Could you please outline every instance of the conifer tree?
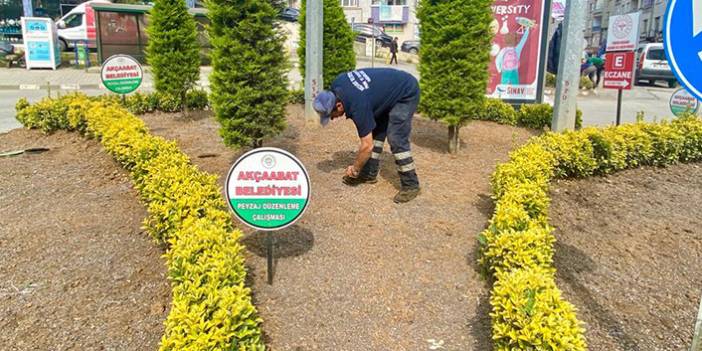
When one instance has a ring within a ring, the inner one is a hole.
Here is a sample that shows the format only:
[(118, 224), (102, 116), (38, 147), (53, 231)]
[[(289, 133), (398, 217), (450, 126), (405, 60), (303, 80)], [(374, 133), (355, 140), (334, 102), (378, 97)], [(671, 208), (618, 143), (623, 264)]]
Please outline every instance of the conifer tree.
[(441, 120), (449, 126), (449, 152), (455, 153), (458, 149), (458, 130), (469, 120), (478, 114), (484, 103), (488, 78), (489, 55), (492, 38), (490, 27), (493, 18), (490, 7), (493, 0), (421, 0), (417, 14), (421, 24), (420, 77), (421, 96), (420, 110), (432, 119)]
[(276, 2), (265, 0), (232, 1), (228, 0), (208, 0), (209, 34), (212, 47), (211, 54), (213, 70), (210, 76), (211, 95), (210, 99), (217, 119), (221, 125), (220, 133), (228, 146), (261, 146), (263, 138), (280, 133), (285, 127), (285, 106), (288, 98), (286, 69), (287, 63), (283, 49), (283, 40), (276, 23), (279, 6)]
[[(323, 0), (323, 81), (325, 88), (329, 87), (334, 79), (341, 73), (355, 69), (356, 65), (355, 53), (353, 48), (354, 38), (354, 34), (349, 23), (347, 21), (339, 0)], [(305, 73), (305, 64), (306, 36), (305, 32), (306, 26), (306, 0), (302, 0), (301, 13), (299, 18), (300, 28), (300, 41), (298, 49), (298, 54), (300, 65), (300, 71), (303, 77)]]
[(154, 5), (150, 12), (149, 21), (147, 28), (149, 39), (146, 50), (147, 60), (152, 70), (156, 91), (167, 96), (177, 102), (178, 106), (183, 107), (187, 91), (193, 88), (199, 77), (199, 68), (200, 62), (195, 21), (192, 15), (188, 11), (184, 0), (156, 0)]

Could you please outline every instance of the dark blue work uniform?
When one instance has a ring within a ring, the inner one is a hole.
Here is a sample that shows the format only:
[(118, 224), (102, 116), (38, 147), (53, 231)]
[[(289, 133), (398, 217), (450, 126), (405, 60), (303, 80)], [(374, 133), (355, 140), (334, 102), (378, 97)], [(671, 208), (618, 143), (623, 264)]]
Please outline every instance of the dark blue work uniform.
[(418, 188), (419, 184), (413, 159), (410, 150), (410, 139), (412, 118), (417, 108), (420, 97), (418, 82), (413, 76), (406, 72), (387, 68), (366, 68), (340, 74), (331, 85), (331, 89), (344, 106), (346, 117), (352, 119), (357, 129), (359, 137), (365, 137), (371, 132), (374, 140), (374, 147), (371, 157), (360, 172), (360, 176), (371, 177), (376, 177), (379, 169), (379, 162), (386, 136), (395, 159), (403, 188)]

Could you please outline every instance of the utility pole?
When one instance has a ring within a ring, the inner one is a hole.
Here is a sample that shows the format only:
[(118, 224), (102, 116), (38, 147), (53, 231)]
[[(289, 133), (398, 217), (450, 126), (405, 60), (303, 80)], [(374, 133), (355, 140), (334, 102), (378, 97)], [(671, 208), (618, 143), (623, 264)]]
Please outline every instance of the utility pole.
[(306, 4), (306, 44), (305, 53), (306, 55), (304, 85), (305, 91), (305, 118), (307, 122), (318, 122), (319, 118), (313, 107), (314, 99), (323, 88), (323, 9), (322, 0), (308, 0)]
[(558, 66), (556, 91), (554, 99), (554, 112), (551, 129), (557, 132), (563, 131), (568, 129), (572, 130), (575, 126), (576, 104), (577, 96), (579, 89), (580, 68), (582, 53), (583, 31), (585, 27), (585, 17), (587, 4), (587, 0), (568, 0), (566, 8), (566, 12), (563, 27), (563, 34), (561, 40), (561, 49)]

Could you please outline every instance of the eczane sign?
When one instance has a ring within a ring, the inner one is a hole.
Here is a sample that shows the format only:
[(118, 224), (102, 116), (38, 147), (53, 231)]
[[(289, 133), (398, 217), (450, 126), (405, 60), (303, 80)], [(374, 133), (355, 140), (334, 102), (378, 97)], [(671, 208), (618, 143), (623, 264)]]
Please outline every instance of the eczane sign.
[(630, 90), (632, 85), (633, 79), (634, 56), (634, 52), (615, 52), (606, 54), (604, 78), (603, 84), (604, 88), (613, 89), (621, 89)]

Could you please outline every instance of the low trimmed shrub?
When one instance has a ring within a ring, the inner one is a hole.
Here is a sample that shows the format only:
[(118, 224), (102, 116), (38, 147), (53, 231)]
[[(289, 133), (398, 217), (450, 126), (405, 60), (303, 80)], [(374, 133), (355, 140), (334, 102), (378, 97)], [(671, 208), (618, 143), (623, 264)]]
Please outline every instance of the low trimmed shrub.
[(592, 80), (590, 80), (590, 78), (586, 76), (581, 76), (580, 78), (579, 85), (579, 89), (588, 90), (592, 89), (594, 88), (594, 84)]
[(554, 237), (548, 222), (548, 188), (551, 180), (559, 178), (575, 178), (607, 174), (620, 170), (644, 165), (663, 166), (680, 162), (702, 161), (702, 121), (694, 115), (656, 124), (638, 123), (600, 129), (592, 128), (561, 133), (548, 133), (532, 139), (527, 144), (511, 153), (509, 162), (498, 165), (491, 179), (496, 206), (488, 228), (478, 236), (480, 251), (479, 264), (496, 279), (491, 299), (493, 328), (493, 338), (496, 350), (565, 350), (580, 351), (586, 349), (582, 326), (576, 319), (573, 306), (564, 301), (554, 283), (552, 262)]
[[(173, 142), (149, 134), (144, 122), (128, 112), (113, 98), (89, 98), (80, 94), (72, 94), (56, 99), (46, 99), (32, 105), (21, 99), (17, 104), (17, 118), (28, 128), (41, 128), (45, 133), (59, 129), (76, 130), (99, 141), (109, 153), (129, 171), (135, 186), (148, 210), (148, 215), (144, 222), (144, 228), (156, 241), (167, 245), (166, 257), (173, 296), (171, 309), (166, 321), (166, 330), (161, 342), (160, 350), (265, 350), (260, 329), (261, 321), (251, 300), (251, 290), (245, 286), (246, 271), (243, 260), (242, 246), (238, 242), (241, 232), (233, 227), (218, 185), (217, 177), (198, 170)], [(132, 105), (142, 109), (148, 99), (134, 96)]]
[(490, 302), (494, 309), (491, 315), (493, 324), (492, 329), (494, 345), (494, 350), (499, 351), (528, 350), (551, 351), (571, 351), (586, 350), (586, 344), (583, 334), (584, 330), (575, 315), (575, 308), (561, 297), (561, 293), (556, 286), (552, 272), (534, 268), (527, 269), (516, 269), (500, 277), (495, 284)]
[(291, 104), (304, 104), (305, 102), (305, 91), (303, 90), (292, 90), (290, 91), (289, 92), (289, 97), (288, 102)]
[(548, 72), (547, 71), (545, 78), (545, 86), (551, 88), (555, 88), (556, 86), (556, 75), (552, 73)]
[(541, 129), (545, 126), (551, 127), (553, 108), (547, 104), (522, 104), (518, 112), (518, 123), (523, 126), (535, 129)]
[(509, 104), (506, 103), (499, 99), (487, 98), (485, 101), (483, 109), (478, 117), (479, 120), (491, 121), (503, 124), (512, 125), (516, 125), (518, 121), (518, 115), (514, 108)]

